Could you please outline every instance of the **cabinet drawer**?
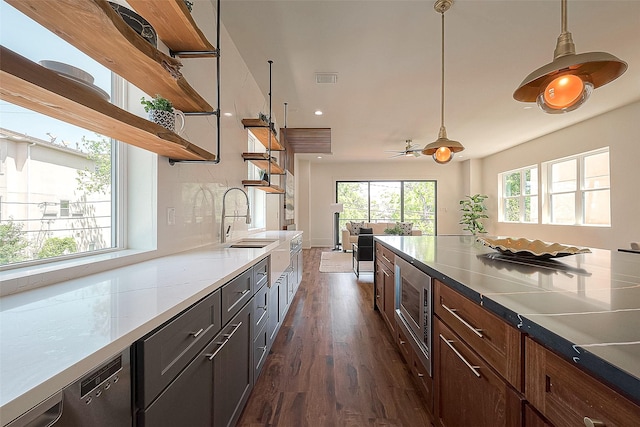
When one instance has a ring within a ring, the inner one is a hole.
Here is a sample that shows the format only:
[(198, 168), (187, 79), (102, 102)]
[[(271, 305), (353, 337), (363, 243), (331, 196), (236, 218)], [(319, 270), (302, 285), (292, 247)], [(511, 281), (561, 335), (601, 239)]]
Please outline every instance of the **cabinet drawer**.
[(411, 365), (411, 358), (412, 350), (405, 334), (401, 327), (396, 327), (396, 343), (405, 361), (409, 365)]
[(442, 320), (460, 337), (483, 358), (501, 375), (519, 391), (523, 391), (522, 377), (523, 355), (522, 351), (523, 347), (522, 334), (515, 328), (509, 325), (503, 320), (483, 308), (479, 305), (438, 281), (434, 279), (434, 312)]
[(254, 333), (254, 337), (263, 327), (267, 322), (268, 318), (269, 291), (271, 288), (264, 286), (254, 295), (253, 304), (253, 321), (252, 330)]
[(254, 384), (257, 379), (267, 358), (269, 347), (269, 334), (266, 327), (263, 327), (257, 334), (253, 342), (253, 378)]
[(436, 394), (435, 407), (436, 419), (440, 426), (455, 427), (461, 426), (488, 427), (516, 427), (522, 425), (522, 406), (525, 400), (479, 356), (441, 321), (434, 319), (435, 330), (434, 341), (436, 356), (435, 385)]
[(394, 266), (395, 255), (392, 251), (376, 241), (375, 248), (375, 252), (376, 258), (380, 260), (389, 268), (393, 270)]
[(253, 289), (253, 293), (257, 292), (260, 288), (266, 284), (269, 280), (270, 263), (269, 262), (270, 258), (267, 257), (262, 260), (253, 266), (253, 282), (254, 284)]
[(245, 303), (249, 301), (252, 295), (253, 269), (249, 269), (244, 272), (226, 284), (221, 289), (222, 307), (222, 325), (224, 325), (243, 307)]
[(221, 308), (220, 289), (216, 291), (179, 315), (146, 338), (139, 340), (136, 344), (136, 354), (137, 366), (143, 367), (141, 371), (136, 372), (138, 388), (136, 397), (139, 407), (144, 408), (172, 381), (189, 362), (221, 328)]
[(584, 425), (585, 417), (602, 422), (606, 427), (639, 425), (640, 419), (640, 407), (636, 405), (605, 385), (584, 372), (574, 365), (527, 337), (525, 341), (526, 364), (525, 369), (525, 395), (532, 405), (537, 408), (555, 427)]

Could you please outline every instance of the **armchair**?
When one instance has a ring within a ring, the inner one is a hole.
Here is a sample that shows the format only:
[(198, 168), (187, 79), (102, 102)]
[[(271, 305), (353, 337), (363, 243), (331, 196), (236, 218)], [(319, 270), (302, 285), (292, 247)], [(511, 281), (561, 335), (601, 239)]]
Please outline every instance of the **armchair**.
[(359, 278), (360, 270), (360, 261), (373, 261), (374, 257), (374, 249), (373, 234), (359, 234), (357, 242), (352, 244), (352, 266), (355, 274)]

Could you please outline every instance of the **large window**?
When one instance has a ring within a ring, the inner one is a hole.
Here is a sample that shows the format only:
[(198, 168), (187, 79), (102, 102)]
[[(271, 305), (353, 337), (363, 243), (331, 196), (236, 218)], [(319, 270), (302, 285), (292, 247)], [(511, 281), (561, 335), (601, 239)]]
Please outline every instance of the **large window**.
[(546, 201), (545, 222), (551, 224), (606, 226), (610, 225), (610, 185), (609, 162), (609, 148), (603, 149), (549, 162), (543, 165), (546, 172)]
[[(115, 142), (108, 138), (6, 102), (0, 101), (0, 266), (12, 266), (20, 263), (46, 260), (61, 256), (78, 256), (116, 247), (117, 243), (115, 189)], [(89, 73), (95, 78), (94, 85), (111, 94), (113, 73), (2, 1), (0, 17), (2, 45), (35, 62), (51, 60), (72, 65)]]
[(500, 194), (500, 211), (499, 215), (500, 221), (505, 222), (538, 223), (538, 168), (534, 166), (502, 173), (498, 176), (501, 189)]
[(413, 222), (413, 229), (420, 229), (424, 235), (435, 235), (436, 227), (436, 181), (338, 181), (336, 185), (337, 202), (343, 204), (343, 211), (340, 215), (340, 228), (344, 228), (346, 222), (353, 221), (378, 222)]

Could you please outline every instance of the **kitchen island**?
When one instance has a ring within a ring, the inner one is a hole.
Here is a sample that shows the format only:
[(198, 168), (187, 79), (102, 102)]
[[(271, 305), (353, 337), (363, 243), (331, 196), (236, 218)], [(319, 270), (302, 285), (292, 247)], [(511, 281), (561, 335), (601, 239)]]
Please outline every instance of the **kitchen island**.
[[(591, 253), (541, 260), (503, 255), (479, 243), (471, 236), (424, 236), (420, 237), (376, 236), (376, 241), (427, 274), (480, 306), (505, 322), (532, 342), (538, 343), (558, 355), (567, 362), (618, 392), (636, 405), (640, 405), (640, 259), (634, 254), (591, 248)], [(439, 341), (435, 334), (434, 343)]]
[(232, 248), (233, 241), (222, 245), (217, 244), (167, 256), (0, 298), (0, 425), (4, 425), (73, 382), (105, 360), (128, 348), (136, 341), (213, 292), (260, 260), (269, 256), (271, 261), (272, 285), (289, 265), (290, 242), (302, 234), (298, 231), (269, 231), (250, 235), (251, 238), (273, 241), (262, 248)]

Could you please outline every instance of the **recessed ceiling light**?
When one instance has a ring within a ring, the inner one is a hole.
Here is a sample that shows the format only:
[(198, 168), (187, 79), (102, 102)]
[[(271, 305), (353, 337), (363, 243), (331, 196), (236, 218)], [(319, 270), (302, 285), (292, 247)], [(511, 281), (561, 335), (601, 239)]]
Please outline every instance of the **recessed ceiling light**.
[(322, 159), (322, 156), (317, 156), (317, 159)]
[(224, 116), (229, 117), (233, 116), (233, 114), (229, 112), (225, 112), (224, 115)]
[(314, 114), (318, 116), (324, 115), (322, 114), (324, 113), (320, 110), (316, 110)]

